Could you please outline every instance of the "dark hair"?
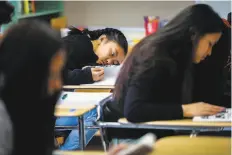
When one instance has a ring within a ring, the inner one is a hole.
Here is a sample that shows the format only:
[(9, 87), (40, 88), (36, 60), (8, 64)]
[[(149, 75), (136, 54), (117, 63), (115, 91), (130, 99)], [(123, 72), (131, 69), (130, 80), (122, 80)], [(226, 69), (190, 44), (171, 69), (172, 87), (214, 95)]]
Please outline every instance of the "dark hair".
[(68, 35), (85, 35), (89, 36), (91, 40), (95, 40), (99, 38), (102, 35), (106, 35), (107, 39), (111, 41), (113, 41), (117, 43), (123, 48), (125, 55), (127, 54), (128, 50), (128, 43), (126, 38), (123, 33), (119, 30), (112, 28), (108, 28), (96, 30), (91, 31), (87, 29), (85, 29), (82, 31), (74, 27), (69, 27), (70, 31), (69, 31)]
[[(30, 82), (34, 81), (36, 79), (37, 83), (42, 82), (41, 79), (46, 79), (47, 77), (48, 67), (52, 56), (56, 53), (58, 49), (62, 48), (62, 43), (60, 35), (58, 32), (54, 31), (46, 24), (42, 22), (36, 21), (24, 21), (26, 22), (21, 22), (11, 27), (7, 32), (0, 44), (0, 68), (3, 73), (7, 76), (6, 79), (17, 85), (22, 83), (23, 81), (27, 83), (23, 83), (24, 87)], [(39, 76), (34, 74), (38, 74), (39, 72), (41, 73)]]
[[(46, 24), (42, 22), (33, 21), (29, 21), (19, 22), (19, 23), (11, 27), (5, 34), (0, 44), (0, 70), (5, 76), (5, 85), (2, 91), (2, 97), (6, 105), (6, 107), (11, 118), (14, 128), (14, 139), (13, 154), (21, 154), (19, 153), (30, 154), (27, 150), (23, 149), (21, 141), (22, 138), (29, 143), (26, 144), (31, 148), (40, 150), (38, 154), (44, 154), (49, 153), (47, 150), (53, 148), (54, 140), (53, 134), (54, 130), (54, 110), (60, 91), (51, 96), (47, 94), (47, 89), (50, 66), (51, 61), (53, 57), (59, 50), (63, 48), (60, 33), (53, 30)], [(38, 137), (34, 144), (29, 142), (33, 140), (32, 133), (37, 133)], [(27, 130), (28, 122), (33, 130)]]
[(3, 24), (9, 23), (11, 21), (11, 17), (14, 11), (14, 8), (9, 2), (5, 1), (0, 1), (0, 25)]
[[(182, 90), (185, 96), (189, 99), (191, 97), (187, 96), (192, 92), (187, 92), (192, 89), (188, 82), (190, 73), (189, 72), (192, 65), (192, 60), (195, 48), (200, 38), (204, 35), (208, 33), (221, 32), (223, 27), (223, 23), (219, 15), (213, 11), (213, 10), (210, 6), (203, 4), (196, 4), (198, 5), (193, 5), (186, 8), (178, 14), (162, 28), (155, 33), (145, 38), (134, 47), (131, 53), (122, 66), (121, 71), (116, 82), (114, 94), (115, 99), (121, 103), (123, 99), (123, 94), (126, 93), (126, 89), (129, 83), (133, 80), (137, 80), (138, 78), (146, 76), (145, 72), (152, 69), (158, 62), (157, 60), (164, 60), (168, 62), (175, 62), (169, 67), (174, 70), (176, 62), (177, 63), (182, 65), (179, 66), (183, 67), (184, 78), (185, 82), (183, 82)], [(183, 86), (187, 84), (187, 87)], [(185, 94), (190, 93), (187, 95)]]
[(232, 12), (228, 13), (227, 18), (227, 20), (231, 26), (231, 13)]

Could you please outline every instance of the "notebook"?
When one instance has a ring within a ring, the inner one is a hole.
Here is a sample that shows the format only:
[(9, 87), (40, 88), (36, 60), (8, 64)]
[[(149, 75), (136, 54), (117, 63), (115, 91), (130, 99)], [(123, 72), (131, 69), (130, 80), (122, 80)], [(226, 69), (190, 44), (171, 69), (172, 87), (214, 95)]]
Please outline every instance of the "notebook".
[(95, 82), (92, 84), (83, 84), (83, 86), (85, 85), (89, 85), (87, 86), (92, 85), (98, 86), (109, 85), (115, 85), (115, 83), (121, 68), (121, 65), (109, 65), (105, 66), (94, 66), (97, 67), (103, 67), (104, 69), (104, 79), (100, 81), (96, 82)]
[(57, 106), (59, 106), (59, 108), (63, 108), (61, 107), (67, 108), (73, 108), (78, 107), (78, 108), (90, 106), (94, 105), (98, 105), (100, 101), (107, 97), (111, 95), (113, 93), (95, 93), (77, 92), (67, 92), (63, 91), (57, 103)]
[(193, 121), (198, 121), (213, 122), (230, 122), (232, 121), (231, 112), (231, 108), (226, 108), (228, 109), (224, 109), (226, 110), (215, 115), (207, 116), (198, 116), (193, 118)]

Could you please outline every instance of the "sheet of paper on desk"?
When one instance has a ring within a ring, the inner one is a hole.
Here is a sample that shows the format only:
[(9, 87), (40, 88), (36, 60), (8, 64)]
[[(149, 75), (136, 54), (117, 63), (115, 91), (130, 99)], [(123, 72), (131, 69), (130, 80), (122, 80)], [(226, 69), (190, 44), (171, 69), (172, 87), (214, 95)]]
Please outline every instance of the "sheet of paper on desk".
[(193, 121), (199, 121), (203, 122), (201, 121), (208, 122), (230, 122), (232, 121), (231, 112), (231, 108), (226, 108), (228, 109), (224, 109), (226, 110), (215, 115), (209, 116), (197, 116), (193, 118)]
[(85, 85), (100, 85), (98, 86), (103, 85), (114, 85), (116, 81), (118, 75), (120, 71), (121, 65), (111, 65), (109, 66), (103, 66), (104, 70), (104, 79), (100, 81), (96, 82), (92, 84), (82, 84)]
[(71, 108), (80, 107), (78, 108), (89, 106), (96, 105), (102, 100), (112, 94), (113, 93), (93, 93), (75, 92), (62, 92), (62, 93), (57, 103), (57, 106), (62, 107)]

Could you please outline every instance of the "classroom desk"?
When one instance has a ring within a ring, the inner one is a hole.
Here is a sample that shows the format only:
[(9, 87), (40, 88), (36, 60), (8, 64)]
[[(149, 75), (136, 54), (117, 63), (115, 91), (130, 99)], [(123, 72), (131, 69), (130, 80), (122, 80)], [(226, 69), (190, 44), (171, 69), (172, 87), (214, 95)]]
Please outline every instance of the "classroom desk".
[(231, 153), (231, 138), (227, 137), (204, 136), (194, 137), (195, 138), (190, 138), (187, 136), (170, 136), (172, 137), (168, 137), (162, 138), (155, 143), (153, 152), (149, 155), (230, 155)]
[(101, 151), (54, 151), (53, 155), (106, 155), (105, 152)]
[(124, 117), (117, 122), (98, 122), (98, 124), (100, 127), (100, 129), (109, 128), (120, 128), (139, 129), (153, 129), (180, 130), (178, 131), (182, 130), (191, 131), (191, 135), (189, 136), (196, 136), (199, 132), (222, 131), (231, 131), (232, 124), (230, 123), (232, 122), (194, 122), (190, 119), (175, 120), (163, 121), (157, 121), (141, 123), (132, 123), (128, 122)]
[[(65, 107), (64, 105), (56, 106), (55, 113), (54, 113), (56, 117), (68, 117), (72, 116), (74, 117), (78, 117), (78, 123), (79, 135), (79, 139), (80, 149), (83, 150), (85, 146), (86, 142), (85, 137), (85, 133), (84, 118), (84, 114), (96, 108), (96, 105), (89, 105), (85, 107), (83, 107), (83, 105), (79, 107), (76, 105), (73, 107)], [(59, 126), (54, 128), (59, 129), (75, 129), (78, 127), (74, 126), (68, 126), (62, 127), (64, 126)]]
[(64, 91), (66, 89), (72, 89), (78, 92), (111, 92), (114, 88), (114, 86), (112, 85), (107, 86), (107, 85), (102, 86), (92, 85), (65, 85), (67, 86), (63, 86)]
[(129, 122), (124, 118), (118, 120), (118, 122), (124, 126), (126, 126), (130, 128), (136, 128), (155, 129), (163, 129), (182, 130), (191, 130), (192, 132), (191, 136), (196, 136), (197, 133), (201, 131), (229, 131), (231, 130), (232, 124), (231, 122), (195, 122), (191, 120), (193, 119), (172, 120), (162, 121), (156, 121), (141, 123), (131, 123)]
[(65, 108), (64, 106), (62, 107), (57, 106), (54, 114), (55, 114), (56, 117), (61, 117), (63, 116), (70, 117), (74, 116), (72, 117), (78, 117), (82, 116), (86, 113), (94, 109), (95, 108), (97, 107), (94, 105), (90, 106), (90, 105), (86, 107), (81, 106), (83, 107), (78, 107), (78, 106), (71, 108), (69, 107)]
[[(148, 154), (151, 155), (230, 155), (231, 153), (231, 138), (225, 137), (204, 136), (194, 137), (195, 138), (190, 138), (187, 136), (169, 136), (171, 137), (166, 137), (160, 139), (154, 143), (152, 152)], [(106, 155), (105, 152), (101, 151), (83, 151), (85, 152), (77, 151), (54, 151), (54, 155)]]

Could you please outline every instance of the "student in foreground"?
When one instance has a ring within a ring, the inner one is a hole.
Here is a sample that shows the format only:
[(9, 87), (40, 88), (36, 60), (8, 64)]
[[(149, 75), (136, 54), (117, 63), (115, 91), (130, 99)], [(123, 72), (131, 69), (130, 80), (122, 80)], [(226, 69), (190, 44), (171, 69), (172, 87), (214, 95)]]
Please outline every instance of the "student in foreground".
[(28, 155), (34, 154), (39, 155), (51, 155), (54, 148), (54, 127), (55, 123), (54, 114), (54, 109), (62, 87), (62, 71), (65, 61), (65, 53), (59, 33), (54, 31), (47, 25), (43, 23), (34, 21), (24, 21), (26, 22), (21, 22), (11, 27), (4, 35), (0, 44), (0, 70), (3, 74), (5, 78), (2, 93), (2, 97), (13, 125), (13, 155), (17, 155), (21, 154)]
[(65, 44), (68, 52), (67, 63), (65, 71), (65, 75), (64, 84), (67, 85), (72, 85), (87, 84), (102, 80), (104, 76), (104, 70), (101, 68), (91, 68), (81, 69), (88, 65), (94, 64), (109, 65), (116, 64), (121, 64), (125, 57), (127, 53), (128, 48), (128, 44), (126, 38), (122, 32), (116, 29), (110, 28), (101, 29), (92, 31), (86, 29), (82, 31), (76, 28), (71, 28), (67, 36), (63, 38)]
[(187, 118), (198, 116), (212, 115), (224, 110), (224, 107), (212, 105), (212, 104), (199, 101), (192, 103), (192, 90), (194, 85), (193, 80), (193, 64), (201, 63), (206, 57), (211, 55), (212, 48), (217, 43), (220, 38), (223, 27), (223, 22), (219, 16), (210, 6), (203, 4), (197, 4), (186, 8), (178, 14), (165, 26), (153, 34), (144, 39), (134, 47), (132, 52), (123, 65), (119, 76), (117, 80), (114, 95), (122, 115), (132, 122), (139, 122), (161, 120), (171, 120)]
[[(0, 127), (1, 125), (0, 134), (0, 155), (10, 155), (12, 150), (12, 149), (13, 129), (11, 120), (10, 119), (8, 112), (4, 103), (0, 97)], [(0, 1), (0, 29), (2, 24), (6, 24), (10, 22), (11, 20), (11, 15), (13, 14), (14, 10), (14, 8), (9, 2), (5, 1)], [(2, 72), (0, 70), (0, 96), (1, 98), (1, 93), (4, 86), (4, 76)], [(1, 33), (0, 35), (0, 40), (1, 38)]]

